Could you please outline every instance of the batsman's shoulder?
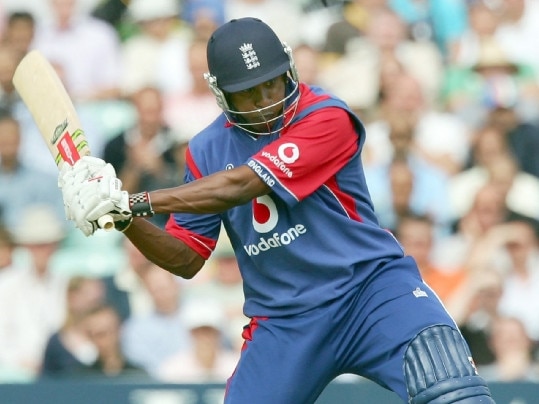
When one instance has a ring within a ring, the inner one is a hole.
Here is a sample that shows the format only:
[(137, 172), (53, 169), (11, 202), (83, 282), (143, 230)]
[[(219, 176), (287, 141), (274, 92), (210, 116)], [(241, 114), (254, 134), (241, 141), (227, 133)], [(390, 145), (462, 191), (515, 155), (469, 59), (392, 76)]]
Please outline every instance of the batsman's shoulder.
[[(196, 179), (210, 174), (216, 170), (217, 164), (222, 158), (227, 136), (226, 130), (224, 122), (218, 122), (216, 120), (189, 140), (186, 152), (186, 163), (188, 168)], [(226, 118), (223, 119), (226, 123)]]
[(222, 115), (190, 139), (188, 143), (188, 147), (191, 153), (207, 153), (211, 154), (215, 149), (219, 150), (226, 144), (229, 133), (232, 128), (229, 128), (227, 124), (228, 122), (223, 113)]

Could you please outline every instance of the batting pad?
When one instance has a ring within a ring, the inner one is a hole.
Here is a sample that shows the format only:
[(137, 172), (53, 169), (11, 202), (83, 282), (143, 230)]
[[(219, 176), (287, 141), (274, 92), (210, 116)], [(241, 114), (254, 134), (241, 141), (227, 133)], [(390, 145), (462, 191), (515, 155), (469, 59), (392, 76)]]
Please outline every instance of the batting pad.
[(404, 369), (410, 404), (442, 404), (459, 403), (463, 404), (482, 403), (489, 404), (493, 403), (486, 381), (478, 375), (466, 342), (460, 333), (455, 329), (445, 325), (436, 325), (422, 331), (412, 340), (405, 353)]

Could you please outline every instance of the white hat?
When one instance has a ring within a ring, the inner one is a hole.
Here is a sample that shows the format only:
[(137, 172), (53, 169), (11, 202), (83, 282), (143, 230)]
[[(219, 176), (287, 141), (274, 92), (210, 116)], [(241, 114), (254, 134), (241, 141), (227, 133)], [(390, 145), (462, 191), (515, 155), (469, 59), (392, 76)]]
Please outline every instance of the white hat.
[(57, 242), (63, 239), (66, 234), (66, 229), (63, 224), (53, 210), (49, 206), (43, 205), (32, 205), (25, 210), (18, 225), (14, 227), (13, 233), (15, 242), (19, 244), (44, 244)]
[(128, 11), (130, 16), (136, 21), (139, 22), (162, 18), (179, 16), (180, 12), (179, 0), (132, 0), (129, 5)]
[(517, 64), (509, 58), (507, 54), (504, 50), (499, 43), (494, 40), (488, 40), (481, 43), (478, 59), (476, 63), (473, 67), (475, 70), (479, 69), (493, 67), (504, 67), (513, 71), (518, 69)]
[(200, 298), (196, 298), (187, 302), (183, 314), (184, 323), (188, 329), (193, 329), (201, 327), (211, 327), (219, 330), (223, 327), (225, 318), (223, 308), (217, 301)]

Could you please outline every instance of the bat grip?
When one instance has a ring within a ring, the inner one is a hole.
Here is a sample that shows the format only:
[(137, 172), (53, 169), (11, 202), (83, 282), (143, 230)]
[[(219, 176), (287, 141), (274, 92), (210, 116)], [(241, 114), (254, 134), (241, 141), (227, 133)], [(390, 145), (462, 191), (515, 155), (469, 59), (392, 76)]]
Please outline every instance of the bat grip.
[(113, 230), (115, 227), (113, 219), (111, 215), (106, 214), (106, 215), (101, 216), (97, 221), (99, 227), (104, 230), (109, 231)]

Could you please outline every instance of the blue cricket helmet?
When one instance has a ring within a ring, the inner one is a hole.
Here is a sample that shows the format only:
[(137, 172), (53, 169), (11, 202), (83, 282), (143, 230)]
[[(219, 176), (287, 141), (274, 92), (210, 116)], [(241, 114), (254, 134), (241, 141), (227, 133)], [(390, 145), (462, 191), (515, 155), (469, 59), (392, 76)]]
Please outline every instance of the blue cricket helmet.
[(220, 26), (212, 35), (208, 42), (207, 51), (207, 58), (210, 74), (215, 77), (217, 87), (226, 92), (238, 92), (255, 86), (285, 73), (291, 69), (291, 58), (285, 51), (285, 47), (273, 30), (265, 23), (259, 19), (250, 17), (245, 18), (234, 19)]

